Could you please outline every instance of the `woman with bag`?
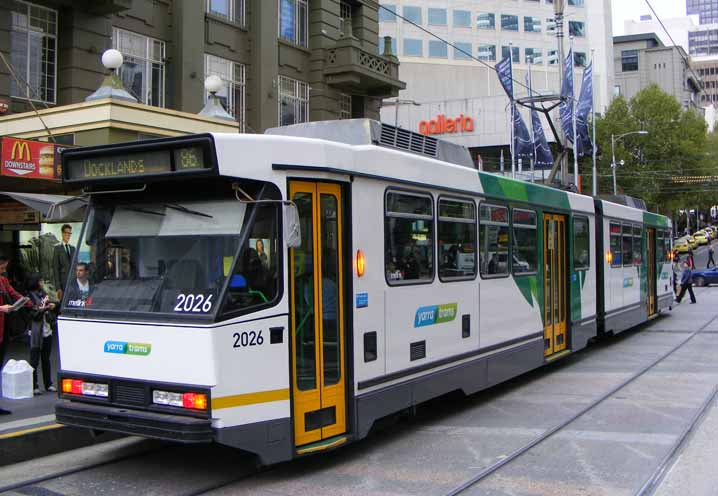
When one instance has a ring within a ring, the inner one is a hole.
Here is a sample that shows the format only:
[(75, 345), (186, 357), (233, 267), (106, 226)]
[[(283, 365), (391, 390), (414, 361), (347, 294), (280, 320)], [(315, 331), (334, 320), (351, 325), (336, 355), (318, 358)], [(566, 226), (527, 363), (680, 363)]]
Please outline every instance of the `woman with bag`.
[(49, 297), (44, 288), (44, 284), (40, 274), (33, 274), (28, 277), (27, 283), (28, 295), (32, 303), (30, 311), (31, 322), (30, 335), (30, 364), (33, 368), (33, 387), (35, 396), (42, 394), (38, 382), (38, 366), (41, 362), (44, 387), (48, 392), (57, 392), (56, 388), (52, 383), (52, 377), (50, 361), (50, 356), (52, 348), (52, 335), (53, 321), (55, 317), (54, 311), (56, 307), (55, 303), (49, 301)]

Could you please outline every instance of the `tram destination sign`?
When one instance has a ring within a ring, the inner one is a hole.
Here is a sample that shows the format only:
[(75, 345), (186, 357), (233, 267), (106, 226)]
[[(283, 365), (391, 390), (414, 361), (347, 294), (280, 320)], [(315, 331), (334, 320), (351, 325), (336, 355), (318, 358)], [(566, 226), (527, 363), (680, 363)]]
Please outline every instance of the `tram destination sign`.
[(176, 172), (207, 169), (209, 166), (205, 163), (203, 146), (191, 146), (179, 148), (144, 151), (135, 151), (123, 153), (104, 154), (97, 156), (70, 158), (65, 162), (66, 180), (75, 181), (120, 178), (129, 178), (159, 175)]

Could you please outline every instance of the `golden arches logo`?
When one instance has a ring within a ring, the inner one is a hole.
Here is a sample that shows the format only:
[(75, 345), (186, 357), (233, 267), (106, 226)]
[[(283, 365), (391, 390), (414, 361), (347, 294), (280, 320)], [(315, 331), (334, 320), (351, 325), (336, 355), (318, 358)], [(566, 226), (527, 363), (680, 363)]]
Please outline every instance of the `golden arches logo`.
[(24, 155), (26, 162), (31, 161), (31, 157), (29, 145), (27, 142), (15, 141), (12, 148), (11, 155), (11, 160), (22, 160)]

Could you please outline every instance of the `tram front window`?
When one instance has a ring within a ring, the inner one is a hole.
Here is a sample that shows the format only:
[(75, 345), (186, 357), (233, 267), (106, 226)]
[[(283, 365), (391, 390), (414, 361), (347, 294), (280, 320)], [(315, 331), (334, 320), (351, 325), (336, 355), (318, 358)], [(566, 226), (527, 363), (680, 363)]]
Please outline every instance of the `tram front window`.
[[(213, 316), (222, 304), (222, 292), (228, 277), (233, 308), (251, 305), (247, 299), (240, 301), (236, 293), (256, 292), (251, 276), (236, 272), (244, 263), (234, 263), (239, 258), (248, 258), (249, 247), (239, 247), (242, 239), (252, 244), (252, 254), (268, 245), (266, 252), (276, 245), (276, 231), (256, 233), (257, 229), (244, 224), (263, 225), (262, 216), (269, 216), (275, 225), (275, 208), (260, 208), (255, 216), (250, 214), (252, 208), (235, 200), (225, 201), (193, 201), (121, 204), (108, 205), (95, 203), (88, 217), (75, 270), (77, 276), (69, 281), (64, 302), (66, 311), (117, 311), (133, 313), (158, 313), (179, 316)], [(257, 254), (261, 261), (267, 262), (267, 255)], [(250, 230), (245, 236), (243, 229)], [(81, 277), (83, 271), (89, 275)]]

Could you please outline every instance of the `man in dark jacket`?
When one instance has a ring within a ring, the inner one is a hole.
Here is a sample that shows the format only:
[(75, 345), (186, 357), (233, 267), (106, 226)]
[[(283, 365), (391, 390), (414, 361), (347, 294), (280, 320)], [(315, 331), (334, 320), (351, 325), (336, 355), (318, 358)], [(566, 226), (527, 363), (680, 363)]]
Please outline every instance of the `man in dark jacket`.
[(691, 301), (691, 305), (696, 303), (696, 299), (692, 289), (692, 271), (690, 267), (687, 262), (683, 262), (683, 269), (681, 275), (681, 290), (676, 300), (677, 303), (681, 303), (681, 301), (687, 291), (689, 292)]
[(64, 224), (61, 229), (62, 233), (62, 242), (54, 247), (53, 258), (54, 284), (57, 290), (57, 294), (58, 300), (62, 300), (62, 295), (70, 270), (71, 263), (75, 252), (75, 247), (69, 244), (72, 233), (72, 227), (68, 224)]

